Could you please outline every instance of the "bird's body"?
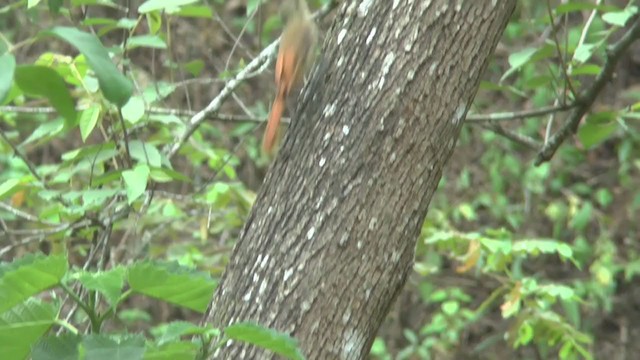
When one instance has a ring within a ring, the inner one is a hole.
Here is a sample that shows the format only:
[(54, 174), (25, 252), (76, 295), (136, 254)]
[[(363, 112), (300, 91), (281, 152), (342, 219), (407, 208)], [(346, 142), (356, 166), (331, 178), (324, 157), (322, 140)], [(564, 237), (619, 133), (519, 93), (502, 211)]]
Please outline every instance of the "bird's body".
[(317, 29), (304, 0), (286, 0), (284, 9), (286, 24), (282, 34), (275, 70), (276, 94), (269, 117), (263, 139), (263, 148), (267, 154), (271, 152), (275, 143), (280, 122), (283, 115), (287, 97), (292, 89), (301, 84), (307, 69), (313, 60), (314, 51), (317, 35)]

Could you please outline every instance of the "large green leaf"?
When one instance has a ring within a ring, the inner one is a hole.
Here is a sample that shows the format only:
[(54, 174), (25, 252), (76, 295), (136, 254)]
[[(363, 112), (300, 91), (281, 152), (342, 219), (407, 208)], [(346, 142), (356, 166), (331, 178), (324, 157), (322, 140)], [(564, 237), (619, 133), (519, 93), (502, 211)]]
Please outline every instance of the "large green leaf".
[(82, 341), (82, 347), (85, 353), (85, 359), (98, 360), (133, 360), (142, 359), (145, 351), (145, 338), (141, 335), (133, 335), (125, 337), (111, 337), (104, 335), (91, 335), (86, 337)]
[(129, 269), (128, 280), (130, 286), (133, 291), (178, 305), (200, 312), (205, 311), (212, 296), (216, 283), (208, 275), (192, 271), (174, 264), (167, 264), (151, 262), (136, 263)]
[(91, 34), (84, 32), (72, 27), (55, 27), (40, 34), (45, 35), (53, 35), (69, 43), (78, 49), (86, 58), (89, 65), (95, 73), (104, 96), (110, 101), (120, 107), (124, 106), (132, 95), (133, 89), (131, 81), (124, 76), (116, 67), (111, 60), (107, 51), (97, 37)]
[(71, 334), (64, 334), (61, 336), (48, 336), (41, 339), (34, 347), (31, 353), (32, 360), (78, 360), (79, 358), (78, 346), (81, 340), (79, 336)]
[(24, 303), (16, 306), (0, 315), (0, 357), (3, 359), (22, 359), (26, 358), (34, 344), (50, 329), (56, 318), (58, 310), (51, 303), (44, 303), (39, 300), (31, 299)]
[(10, 90), (12, 85), (15, 70), (16, 66), (16, 62), (13, 54), (7, 52), (0, 56), (0, 69), (4, 69), (0, 73), (0, 104), (2, 104)]
[(125, 269), (119, 266), (107, 271), (93, 272), (82, 272), (74, 276), (80, 281), (85, 288), (91, 290), (100, 292), (112, 306), (116, 305), (120, 297), (124, 283)]
[(44, 256), (46, 255), (28, 255), (11, 263), (6, 263), (0, 264), (0, 313), (33, 296), (59, 283), (66, 272), (68, 267), (67, 259), (63, 256), (59, 255)]
[(272, 351), (289, 359), (304, 359), (295, 339), (286, 334), (282, 333), (250, 323), (238, 323), (227, 327), (224, 331), (226, 337), (235, 340), (246, 342), (268, 350)]
[(47, 98), (51, 104), (65, 120), (66, 126), (74, 126), (77, 116), (74, 102), (65, 83), (63, 78), (54, 70), (48, 67), (33, 65), (17, 66), (15, 73), (15, 81), (22, 91), (28, 94), (43, 96)]
[(189, 360), (196, 359), (198, 349), (195, 343), (186, 341), (180, 341), (166, 344), (161, 346), (147, 348), (143, 358), (146, 360)]

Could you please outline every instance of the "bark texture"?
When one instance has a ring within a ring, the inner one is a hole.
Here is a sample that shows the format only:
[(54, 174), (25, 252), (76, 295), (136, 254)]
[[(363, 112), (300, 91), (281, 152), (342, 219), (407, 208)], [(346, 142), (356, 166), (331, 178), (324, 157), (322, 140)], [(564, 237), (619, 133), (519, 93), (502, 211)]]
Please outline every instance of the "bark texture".
[[(242, 321), (252, 321), (296, 336), (307, 359), (362, 359), (366, 357), (376, 333), (412, 267), (415, 243), (443, 169), (454, 147), (467, 110), (476, 92), (482, 74), (515, 6), (516, 0), (346, 0), (339, 7), (334, 24), (326, 36), (321, 59), (310, 84), (299, 98), (294, 120), (263, 186), (215, 295), (207, 321), (221, 327)], [(272, 355), (250, 346), (231, 343), (214, 353), (214, 358), (231, 359), (268, 358)]]

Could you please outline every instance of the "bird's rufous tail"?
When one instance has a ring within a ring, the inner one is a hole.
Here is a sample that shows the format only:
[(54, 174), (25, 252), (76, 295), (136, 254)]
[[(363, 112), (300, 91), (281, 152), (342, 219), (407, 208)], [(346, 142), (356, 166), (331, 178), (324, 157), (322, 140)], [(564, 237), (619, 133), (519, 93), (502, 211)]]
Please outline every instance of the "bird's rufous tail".
[(268, 120), (264, 134), (262, 146), (264, 151), (271, 154), (275, 142), (278, 131), (279, 126), (284, 110), (285, 103), (283, 97), (277, 96), (274, 101), (272, 107)]

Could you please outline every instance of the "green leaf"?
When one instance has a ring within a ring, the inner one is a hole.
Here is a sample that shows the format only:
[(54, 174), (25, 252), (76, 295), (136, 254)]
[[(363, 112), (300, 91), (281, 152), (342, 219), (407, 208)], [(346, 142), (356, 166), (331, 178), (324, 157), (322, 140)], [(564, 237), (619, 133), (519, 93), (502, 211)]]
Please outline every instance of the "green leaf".
[(151, 177), (154, 181), (159, 182), (169, 182), (173, 180), (188, 182), (191, 182), (191, 179), (184, 175), (174, 170), (166, 168), (152, 167), (151, 170)]
[(585, 148), (589, 149), (608, 139), (618, 128), (618, 123), (613, 121), (609, 122), (601, 121), (591, 116), (587, 120), (587, 122), (578, 129), (578, 137)]
[(527, 63), (530, 62), (529, 61), (537, 51), (535, 48), (526, 48), (510, 55), (508, 61), (510, 65), (510, 69), (507, 70), (500, 80), (501, 83), (503, 81)]
[(185, 70), (186, 70), (192, 75), (198, 77), (202, 71), (203, 70), (205, 65), (203, 61), (198, 59), (199, 60), (194, 60), (189, 62), (183, 66)]
[(577, 76), (578, 75), (597, 75), (601, 72), (602, 68), (600, 66), (593, 64), (583, 64), (585, 65), (580, 65), (575, 67), (571, 73), (571, 75)]
[(0, 185), (0, 199), (2, 199), (12, 194), (13, 194), (13, 190), (20, 184), (20, 180), (15, 178), (11, 178), (11, 179), (6, 180), (1, 184)]
[(97, 291), (104, 295), (105, 298), (111, 306), (116, 306), (121, 295), (124, 282), (125, 270), (122, 266), (118, 266), (107, 271), (89, 272), (84, 271), (73, 277), (77, 278), (84, 287), (90, 290)]
[(166, 49), (167, 45), (162, 38), (156, 35), (140, 35), (138, 36), (134, 36), (130, 38), (127, 42), (127, 49), (133, 49), (139, 47), (143, 47), (161, 49)]
[(25, 141), (20, 145), (26, 145), (43, 138), (48, 138), (53, 137), (57, 135), (64, 130), (64, 121), (61, 119), (57, 119), (52, 121), (46, 121), (37, 127)]
[(80, 112), (79, 126), (83, 143), (87, 141), (86, 140), (93, 130), (97, 124), (97, 122), (100, 117), (101, 111), (101, 107), (97, 105), (94, 105)]
[(50, 30), (42, 32), (43, 35), (53, 35), (67, 42), (75, 47), (85, 56), (88, 63), (95, 73), (105, 98), (120, 107), (127, 103), (133, 92), (133, 86), (130, 80), (120, 73), (111, 60), (107, 51), (96, 36), (71, 27), (55, 27)]
[(286, 334), (249, 323), (238, 323), (228, 327), (224, 330), (224, 334), (229, 338), (233, 340), (242, 341), (266, 349), (290, 359), (304, 359), (295, 339)]
[(58, 255), (53, 255), (47, 256), (39, 254), (35, 255), (30, 254), (23, 257), (10, 263), (0, 263), (0, 313), (33, 296), (38, 294), (42, 291), (52, 287), (58, 284), (67, 271), (68, 265), (67, 260), (64, 256)]
[(254, 14), (258, 7), (263, 1), (264, 0), (248, 0), (246, 6), (246, 15), (249, 16), (253, 14)]
[(160, 167), (162, 163), (162, 156), (159, 150), (153, 144), (145, 143), (139, 140), (135, 140), (130, 142), (129, 146), (131, 155), (131, 157), (135, 159), (139, 162), (143, 164), (147, 164), (154, 167)]
[(606, 22), (615, 26), (624, 27), (628, 20), (632, 17), (638, 12), (638, 8), (635, 6), (630, 6), (622, 11), (610, 12), (603, 14), (602, 19)]
[(181, 8), (176, 12), (172, 14), (182, 17), (205, 18), (213, 18), (213, 12), (211, 8), (207, 6), (197, 6), (185, 6)]
[(556, 253), (565, 258), (571, 258), (573, 255), (572, 249), (569, 245), (552, 240), (532, 239), (524, 240), (514, 242), (512, 251), (527, 253), (537, 257), (540, 253), (547, 254), (551, 254)]
[(573, 59), (579, 63), (583, 63), (587, 61), (593, 55), (593, 51), (597, 49), (596, 45), (592, 44), (582, 43), (575, 51), (573, 57)]
[(100, 189), (93, 189), (87, 190), (82, 192), (82, 197), (83, 207), (89, 209), (89, 208), (100, 207), (108, 200), (115, 196), (119, 191), (118, 189), (111, 189), (104, 188)]
[(183, 321), (176, 321), (166, 324), (160, 325), (152, 329), (151, 332), (156, 339), (158, 345), (162, 345), (166, 343), (177, 341), (183, 336), (189, 335), (210, 334), (216, 336), (220, 334), (219, 330), (209, 327), (201, 327), (189, 322)]
[(591, 219), (593, 211), (593, 205), (587, 201), (582, 206), (576, 213), (572, 218), (570, 222), (570, 227), (578, 231), (584, 230), (584, 229)]
[(165, 344), (157, 347), (151, 347), (147, 349), (144, 355), (144, 360), (192, 360), (197, 358), (198, 348), (195, 343), (184, 341)]
[(13, 54), (7, 52), (0, 56), (0, 69), (4, 69), (0, 73), (0, 104), (2, 104), (6, 98), (12, 86), (15, 71), (16, 67), (16, 62)]
[(149, 29), (149, 33), (152, 34), (157, 34), (160, 30), (162, 26), (162, 19), (163, 19), (159, 11), (153, 11), (148, 13), (147, 13), (145, 17), (147, 21)]
[(129, 204), (131, 204), (141, 196), (145, 192), (147, 184), (149, 177), (150, 170), (148, 165), (143, 164), (139, 164), (132, 170), (127, 170), (122, 172), (122, 177), (125, 182), (128, 201)]
[(36, 6), (40, 3), (41, 0), (27, 0), (27, 9), (30, 9)]
[(26, 302), (18, 305), (5, 312), (0, 315), (0, 347), (3, 359), (25, 359), (30, 352), (32, 347), (52, 326), (56, 318), (58, 310), (51, 303), (45, 303), (35, 299), (30, 299)]
[(25, 65), (16, 67), (15, 76), (15, 80), (17, 84), (25, 93), (35, 95), (42, 96), (48, 99), (51, 104), (61, 116), (65, 118), (65, 123), (67, 127), (75, 125), (77, 117), (74, 101), (70, 94), (62, 77), (54, 70), (48, 67), (33, 65)]
[(201, 313), (205, 311), (211, 299), (216, 283), (207, 275), (189, 270), (183, 267), (180, 267), (175, 264), (168, 264), (153, 262), (144, 262), (135, 264), (129, 269), (128, 280), (130, 286), (133, 291), (197, 311)]
[(122, 107), (123, 118), (129, 122), (135, 124), (144, 116), (145, 112), (145, 103), (143, 99), (139, 96), (131, 97), (125, 106)]
[(31, 353), (32, 360), (78, 360), (79, 358), (78, 346), (81, 340), (79, 336), (71, 334), (64, 334), (60, 336), (48, 336), (43, 338), (36, 344)]
[(142, 359), (145, 351), (145, 338), (141, 335), (130, 335), (123, 337), (118, 337), (103, 335), (89, 335), (83, 339), (81, 345), (85, 353), (85, 359), (98, 360), (135, 360)]
[(47, 4), (49, 8), (49, 11), (54, 14), (58, 14), (61, 7), (62, 7), (63, 3), (64, 0), (48, 0), (48, 2)]
[(147, 0), (137, 9), (142, 14), (157, 10), (171, 9), (196, 2), (199, 0)]

